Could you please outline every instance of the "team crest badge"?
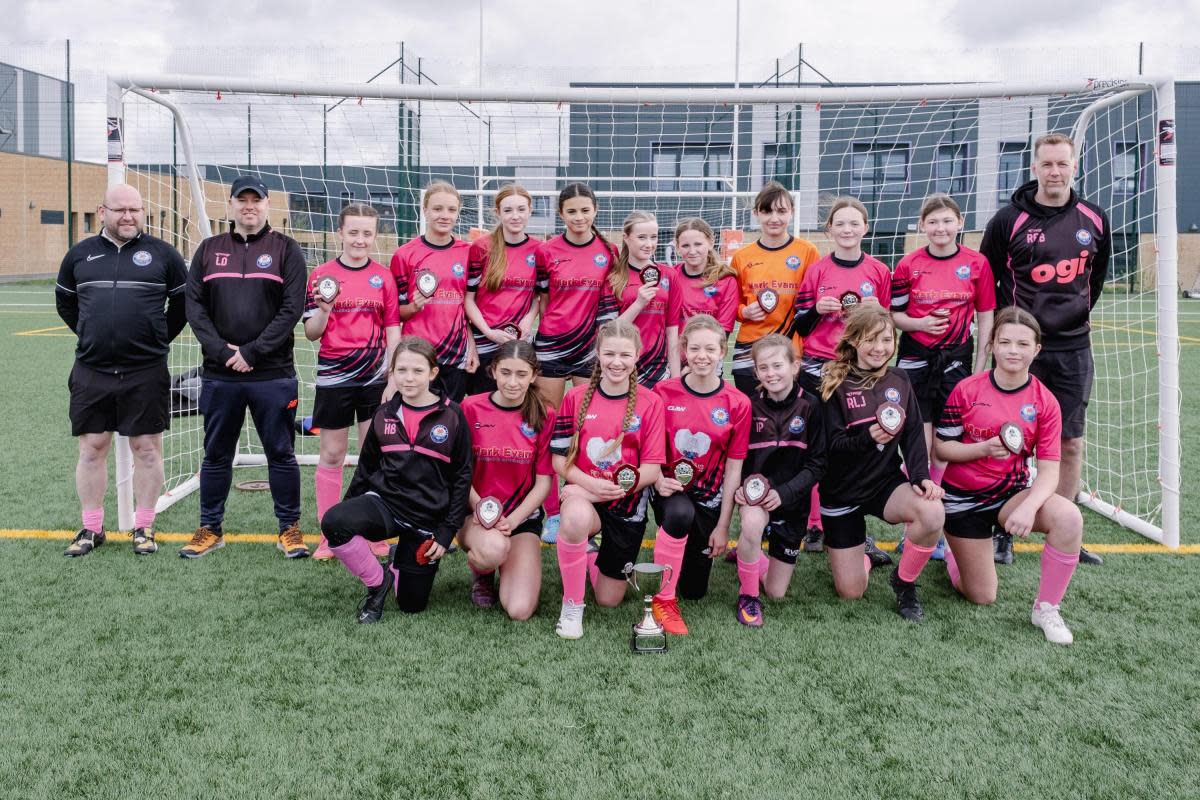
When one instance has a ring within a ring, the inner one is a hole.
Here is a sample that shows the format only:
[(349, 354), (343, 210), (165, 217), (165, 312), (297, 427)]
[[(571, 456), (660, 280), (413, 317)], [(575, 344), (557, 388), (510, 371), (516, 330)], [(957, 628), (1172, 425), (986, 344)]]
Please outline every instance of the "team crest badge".
[(464, 266), (460, 263), (455, 263), (452, 267), (452, 273), (457, 277), (461, 277), (465, 272)]
[(525, 262), (528, 266), (532, 267), (536, 266), (536, 259), (534, 253), (526, 254)]
[(132, 260), (135, 265), (140, 267), (144, 267), (150, 264), (152, 260), (151, 254), (147, 251), (139, 250), (132, 255)]
[(722, 407), (712, 409), (710, 416), (715, 425), (723, 426), (729, 422), (729, 414), (728, 410)]
[(626, 432), (631, 433), (638, 431), (640, 429), (642, 421), (639, 415), (634, 414), (631, 419), (629, 425), (626, 429)]
[(793, 256), (789, 256), (785, 259), (785, 263), (788, 268), (792, 270), (798, 269), (800, 265), (800, 258), (794, 255)]
[(956, 268), (955, 273), (958, 278), (962, 280), (966, 280), (970, 278), (971, 272), (969, 265), (961, 265)]
[(596, 254), (593, 259), (594, 264), (598, 267), (606, 267), (608, 264), (608, 257), (602, 254)]
[(519, 427), (521, 433), (529, 439), (534, 439), (538, 432), (526, 422), (522, 421)]
[(263, 253), (256, 259), (256, 266), (260, 269), (267, 269), (271, 267), (273, 263), (273, 259), (271, 255)]
[(884, 394), (886, 399), (890, 402), (895, 403), (899, 403), (900, 399), (900, 394), (898, 390), (892, 386), (886, 389)]
[(715, 285), (711, 286), (704, 287), (703, 291), (706, 297), (714, 297), (717, 293), (717, 287)]
[(1020, 413), (1022, 419), (1028, 422), (1033, 422), (1036, 418), (1036, 410), (1034, 404), (1026, 404), (1021, 408)]
[(1087, 246), (1092, 242), (1092, 234), (1085, 229), (1078, 229), (1075, 235), (1076, 240), (1080, 245)]
[(860, 286), (860, 292), (863, 297), (868, 297), (873, 296), (875, 291), (873, 285), (866, 281), (864, 281)]
[(377, 289), (382, 288), (383, 284), (383, 280), (379, 275), (374, 275), (369, 278), (368, 282), (371, 287)]
[(799, 416), (794, 416), (789, 423), (789, 432), (796, 434), (802, 433), (805, 429), (805, 421)]
[(434, 426), (430, 432), (430, 438), (437, 443), (444, 443), (448, 438), (449, 434), (447, 426), (440, 424)]

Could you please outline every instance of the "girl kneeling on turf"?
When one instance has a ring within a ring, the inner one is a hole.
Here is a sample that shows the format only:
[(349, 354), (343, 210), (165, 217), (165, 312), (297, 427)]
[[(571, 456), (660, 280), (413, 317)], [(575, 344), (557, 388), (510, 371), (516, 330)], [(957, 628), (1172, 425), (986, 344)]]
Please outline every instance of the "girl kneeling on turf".
[[(550, 445), (555, 469), (567, 484), (561, 492), (561, 521), (556, 551), (563, 585), (563, 603), (555, 632), (567, 639), (581, 638), (585, 587), (589, 571), (588, 538), (600, 532), (603, 537), (591, 572), (596, 603), (611, 607), (619, 604), (626, 591), (625, 566), (636, 562), (646, 525), (649, 488), (660, 476), (665, 457), (662, 401), (652, 392), (638, 389), (636, 364), (642, 347), (636, 326), (615, 319), (601, 326), (596, 337), (597, 357), (588, 384), (571, 388), (558, 412)], [(626, 489), (615, 483), (628, 466), (637, 471), (636, 482)]]
[[(770, 598), (781, 598), (786, 593), (802, 543), (812, 490), (824, 472), (825, 452), (824, 420), (819, 398), (803, 389), (796, 380), (800, 365), (790, 338), (774, 333), (756, 341), (750, 351), (759, 388), (751, 399), (753, 426), (749, 435), (748, 455), (742, 471), (746, 475), (759, 474), (768, 480), (771, 489), (761, 503), (749, 504), (740, 486), (735, 493), (741, 524), (737, 548), (737, 568), (740, 588), (736, 611), (739, 623), (756, 628), (763, 624), (760, 584)], [(766, 557), (760, 548), (765, 533), (770, 541)]]
[[(401, 334), (395, 281), (387, 268), (371, 259), (379, 215), (373, 207), (363, 204), (345, 205), (339, 216), (336, 234), (342, 246), (339, 257), (316, 268), (310, 278), (310, 294), (304, 315), (304, 333), (310, 341), (321, 340), (317, 363), (313, 428), (320, 428), (320, 455), (315, 474), (315, 491), (318, 523), (342, 495), (343, 469), (349, 438), (349, 428), (357, 421), (357, 442), (360, 449), (374, 414), (381, 403), (392, 351)], [(318, 290), (328, 278), (336, 282), (337, 292), (332, 300), (326, 300)], [(316, 561), (334, 558), (323, 536), (313, 556)], [(386, 555), (388, 548), (386, 541), (372, 545), (377, 555)]]
[(688, 632), (676, 600), (676, 590), (688, 600), (701, 599), (707, 591), (712, 559), (722, 556), (726, 548), (734, 494), (741, 481), (742, 463), (746, 456), (750, 424), (750, 403), (744, 394), (720, 378), (719, 369), (727, 350), (727, 333), (714, 317), (703, 314), (691, 318), (682, 330), (681, 343), (689, 370), (686, 375), (659, 383), (653, 390), (663, 401), (669, 465), (655, 483), (653, 506), (659, 526), (654, 545), (654, 562), (669, 565), (672, 571), (653, 600), (653, 611), (667, 633), (681, 635)]
[[(375, 623), (381, 618), (389, 589), (394, 589), (400, 609), (413, 614), (426, 608), (440, 559), (467, 515), (473, 461), (469, 428), (460, 406), (429, 390), (438, 370), (435, 351), (429, 343), (416, 336), (401, 336), (390, 364), (390, 380), (398, 393), (378, 409), (365, 438), (346, 499), (329, 509), (322, 521), (322, 531), (335, 555), (369, 590), (357, 613), (359, 623)], [(372, 553), (368, 542), (400, 537), (386, 572)]]
[[(1010, 306), (997, 314), (990, 345), (995, 362), (994, 369), (965, 378), (951, 392), (937, 429), (936, 452), (947, 464), (944, 478), (946, 511), (945, 529), (951, 550), (945, 559), (952, 583), (971, 603), (990, 604), (996, 599), (997, 581), (991, 544), (992, 526), (998, 522), (1009, 534), (1025, 538), (1033, 531), (1045, 533), (1040, 580), (1031, 620), (1053, 644), (1072, 644), (1073, 636), (1058, 610), (1077, 564), (1083, 529), (1082, 515), (1074, 503), (1057, 494), (1062, 416), (1057, 400), (1037, 378), (1029, 374), (1029, 366), (1042, 347), (1040, 326), (1030, 313)], [(1036, 455), (1038, 472), (1030, 486), (1027, 460)]]
[[(865, 555), (865, 515), (870, 514), (892, 524), (908, 523), (908, 539), (901, 560), (889, 578), (902, 617), (913, 622), (923, 619), (923, 611), (916, 595), (915, 582), (933, 552), (944, 518), (941, 488), (929, 479), (928, 459), (916, 397), (905, 372), (888, 366), (896, 348), (890, 312), (879, 304), (863, 304), (850, 309), (834, 358), (825, 365), (821, 386), (828, 440), (827, 468), (820, 486), (820, 509), (835, 589), (843, 599), (859, 599), (866, 590), (871, 563)], [(883, 425), (889, 421), (895, 429), (890, 432)]]
[[(537, 608), (542, 567), (539, 537), (543, 516), (540, 508), (550, 489), (553, 472), (549, 446), (555, 415), (533, 383), (538, 375), (538, 364), (532, 344), (520, 339), (503, 342), (487, 365), (497, 389), (465, 398), (462, 408), (472, 434), (475, 465), (469, 505), (478, 512), (468, 519), (458, 537), (475, 577), (470, 591), (473, 604), (487, 609), (497, 601), (494, 572), (498, 568), (502, 576), (497, 598), (511, 619), (527, 620)], [(490, 497), (502, 504), (498, 521), (485, 516), (491, 509), (477, 510), (481, 499)]]

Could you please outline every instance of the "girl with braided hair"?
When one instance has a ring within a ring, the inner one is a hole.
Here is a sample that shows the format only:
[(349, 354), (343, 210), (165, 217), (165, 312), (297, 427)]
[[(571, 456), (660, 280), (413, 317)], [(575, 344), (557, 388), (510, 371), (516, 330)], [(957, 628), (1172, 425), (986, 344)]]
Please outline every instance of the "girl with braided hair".
[[(563, 586), (563, 601), (556, 631), (561, 638), (578, 639), (583, 635), (584, 594), (588, 575), (588, 539), (599, 532), (603, 535), (592, 573), (594, 596), (599, 606), (618, 606), (625, 593), (625, 568), (636, 560), (646, 526), (649, 488), (660, 477), (665, 458), (663, 403), (653, 392), (638, 389), (637, 362), (642, 346), (637, 328), (630, 323), (616, 319), (601, 325), (596, 337), (596, 358), (588, 384), (573, 387), (565, 396), (557, 415), (550, 444), (554, 468), (567, 484), (561, 492), (561, 516), (557, 554)], [(632, 467), (637, 479), (625, 489), (616, 479)]]

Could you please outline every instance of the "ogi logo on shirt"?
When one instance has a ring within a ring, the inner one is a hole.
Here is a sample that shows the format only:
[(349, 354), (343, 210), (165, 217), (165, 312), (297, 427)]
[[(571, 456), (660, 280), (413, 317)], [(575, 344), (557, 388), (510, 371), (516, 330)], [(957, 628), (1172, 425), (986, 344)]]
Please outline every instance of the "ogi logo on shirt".
[(519, 428), (521, 433), (529, 439), (534, 439), (537, 435), (537, 431), (525, 421), (521, 421)]
[(722, 407), (717, 407), (712, 410), (710, 415), (713, 423), (719, 426), (725, 426), (729, 421), (729, 414), (728, 410)]
[(962, 280), (966, 280), (970, 278), (971, 272), (969, 265), (961, 265), (956, 268), (955, 275)]
[(602, 254), (598, 254), (594, 256), (593, 261), (596, 266), (602, 268), (608, 265), (608, 257)]
[(430, 438), (436, 443), (443, 443), (448, 439), (449, 433), (447, 427), (441, 423), (433, 427), (430, 432)]
[(640, 428), (643, 421), (639, 415), (633, 414), (626, 430), (627, 433), (637, 432)]
[(1032, 404), (1025, 404), (1020, 410), (1020, 415), (1022, 419), (1028, 422), (1033, 422), (1036, 418), (1037, 414), (1035, 406)]
[(260, 269), (269, 269), (273, 264), (273, 259), (271, 255), (264, 253), (259, 256), (256, 261), (256, 266)]
[(144, 267), (150, 264), (152, 260), (152, 256), (149, 252), (142, 250), (133, 253), (132, 260), (135, 265), (140, 267)]
[(369, 278), (368, 282), (371, 287), (377, 289), (382, 288), (383, 284), (383, 280), (379, 275), (374, 275)]
[(789, 432), (796, 434), (802, 433), (805, 429), (805, 422), (803, 418), (799, 416), (794, 416), (789, 423)]
[(890, 387), (886, 389), (884, 394), (886, 399), (890, 402), (895, 403), (899, 403), (900, 399), (900, 394), (897, 389), (893, 387)]
[(785, 265), (792, 270), (796, 270), (800, 267), (801, 261), (798, 256), (793, 255), (787, 257), (785, 260)]

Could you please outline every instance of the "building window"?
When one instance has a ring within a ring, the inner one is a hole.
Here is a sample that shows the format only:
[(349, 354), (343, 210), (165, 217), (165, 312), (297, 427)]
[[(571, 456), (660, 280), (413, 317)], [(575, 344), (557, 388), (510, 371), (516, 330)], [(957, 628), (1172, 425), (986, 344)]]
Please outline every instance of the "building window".
[(56, 211), (50, 210), (42, 210), (40, 213), (40, 222), (44, 225), (65, 225), (65, 212), (60, 210)]
[(1002, 203), (1009, 201), (1016, 189), (1026, 181), (1030, 172), (1029, 150), (1026, 142), (1001, 142), (999, 150), (997, 184), (997, 200)]
[(964, 143), (944, 144), (937, 147), (934, 173), (935, 181), (935, 191), (953, 195), (964, 195), (968, 193), (971, 175), (968, 144)]
[(84, 212), (83, 216), (84, 226), (84, 233), (93, 233), (95, 228), (95, 214), (91, 212)]
[(391, 193), (372, 192), (370, 196), (372, 205), (379, 214), (378, 233), (383, 234), (395, 234), (397, 229), (396, 224), (396, 197)]
[(309, 194), (289, 193), (289, 212), (292, 229), (297, 230), (326, 231), (327, 201), (325, 194)]
[(1140, 161), (1140, 148), (1136, 142), (1116, 142), (1113, 147), (1113, 161), (1112, 174), (1113, 190), (1116, 195), (1135, 195), (1139, 189)]
[(906, 194), (909, 176), (910, 146), (905, 143), (872, 143), (852, 143), (851, 155), (850, 193), (861, 199), (873, 199), (902, 197)]
[(652, 157), (653, 185), (654, 191), (722, 191), (728, 189), (726, 181), (718, 179), (730, 177), (732, 173), (731, 147), (727, 144), (691, 145), (667, 144), (661, 143), (653, 146)]

